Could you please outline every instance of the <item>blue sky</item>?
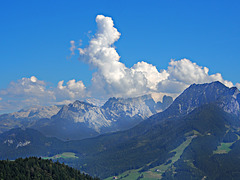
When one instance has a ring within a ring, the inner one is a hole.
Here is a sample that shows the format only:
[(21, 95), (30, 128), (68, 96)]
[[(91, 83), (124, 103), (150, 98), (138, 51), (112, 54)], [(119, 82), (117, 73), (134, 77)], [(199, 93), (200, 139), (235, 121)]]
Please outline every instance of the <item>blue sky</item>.
[[(1, 62), (0, 91), (6, 91), (0, 94), (0, 112), (11, 111), (12, 105), (4, 109), (9, 99), (13, 100), (14, 96), (22, 96), (23, 100), (26, 94), (6, 93), (11, 88), (10, 82), (15, 82), (15, 88), (17, 88), (17, 82), (23, 78), (29, 78), (34, 76), (40, 81), (45, 84), (45, 88), (54, 89), (62, 79), (65, 83), (73, 79), (81, 81), (87, 89), (92, 83), (93, 72), (99, 71), (99, 67), (95, 65), (90, 65), (87, 59), (85, 62), (79, 61), (79, 53), (70, 58), (70, 41), (73, 40), (77, 43), (81, 39), (82, 43), (81, 49), (87, 47), (92, 38), (97, 31), (97, 25), (95, 21), (97, 15), (103, 15), (112, 18), (115, 27), (121, 34), (120, 38), (113, 45), (120, 56), (120, 60), (127, 68), (131, 68), (135, 64), (142, 61), (149, 63), (156, 67), (158, 71), (167, 70), (171, 59), (178, 60), (185, 58), (198, 65), (209, 69), (209, 75), (220, 73), (223, 79), (230, 81), (235, 85), (240, 82), (238, 72), (240, 65), (239, 41), (240, 39), (240, 13), (239, 8), (240, 2), (236, 0), (230, 1), (193, 0), (189, 1), (183, 0), (179, 1), (173, 0), (141, 1), (127, 1), (123, 0), (119, 1), (84, 1), (76, 0), (66, 1), (60, 0), (56, 1), (50, 0), (27, 0), (21, 1), (13, 0), (1, 2), (0, 8), (1, 36), (0, 44)], [(110, 95), (114, 96), (113, 89), (110, 89)], [(39, 103), (35, 101), (39, 104), (43, 105), (52, 103)], [(22, 107), (18, 106), (15, 109)]]

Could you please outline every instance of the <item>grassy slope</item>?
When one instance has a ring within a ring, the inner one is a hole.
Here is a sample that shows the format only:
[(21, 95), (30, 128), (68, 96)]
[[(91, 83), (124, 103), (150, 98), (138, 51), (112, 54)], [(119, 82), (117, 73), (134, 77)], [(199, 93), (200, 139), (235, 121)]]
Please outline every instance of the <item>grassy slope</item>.
[(53, 159), (53, 160), (61, 158), (65, 159), (72, 158), (78, 158), (75, 153), (69, 152), (65, 152), (61, 154), (57, 154), (53, 156), (49, 157), (42, 157), (42, 159)]
[[(157, 179), (161, 178), (163, 173), (170, 168), (172, 168), (173, 164), (178, 160), (187, 146), (191, 143), (192, 139), (196, 137), (196, 135), (195, 135), (188, 137), (186, 141), (185, 141), (175, 149), (170, 152), (170, 153), (174, 151), (175, 155), (167, 160), (167, 162), (159, 166), (152, 168), (145, 172), (140, 172), (142, 168), (131, 170), (125, 172), (117, 176), (119, 178), (117, 179), (130, 180), (136, 179), (140, 177), (142, 178), (140, 179), (148, 180), (153, 179)], [(115, 176), (111, 176), (113, 177), (106, 178), (106, 180), (111, 180)], [(168, 162), (170, 163), (167, 163)]]

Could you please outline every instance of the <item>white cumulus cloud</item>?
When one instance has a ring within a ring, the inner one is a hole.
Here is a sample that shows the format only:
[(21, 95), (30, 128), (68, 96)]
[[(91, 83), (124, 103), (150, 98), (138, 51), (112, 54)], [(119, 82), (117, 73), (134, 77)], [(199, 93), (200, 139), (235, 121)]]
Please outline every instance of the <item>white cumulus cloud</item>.
[(56, 96), (63, 99), (78, 99), (84, 96), (85, 96), (85, 88), (86, 88), (82, 81), (77, 81), (77, 83), (75, 79), (68, 81), (65, 86), (63, 85), (64, 81), (63, 80), (58, 82), (58, 85), (56, 90), (55, 91)]
[(82, 81), (71, 80), (67, 82), (65, 86), (63, 85), (63, 81), (59, 82), (57, 87), (48, 87), (46, 82), (39, 80), (34, 76), (28, 78), (23, 78), (15, 82), (11, 82), (7, 88), (0, 91), (0, 96), (5, 98), (3, 100), (1, 97), (0, 108), (0, 112), (15, 111), (28, 106), (37, 105), (43, 105), (62, 104), (67, 102), (71, 102), (74, 100), (81, 98), (85, 95), (85, 87)]
[(16, 82), (11, 82), (8, 87), (8, 88), (1, 90), (0, 91), (0, 96), (4, 97), (4, 98), (1, 102), (1, 110), (6, 110), (11, 109), (15, 110), (20, 108), (22, 107), (29, 106), (34, 104), (37, 105), (44, 104), (49, 101), (54, 101), (55, 97), (53, 92), (47, 89), (47, 86), (45, 82), (37, 79), (35, 76), (33, 76), (29, 78), (23, 78), (19, 80)]
[[(29, 97), (39, 97), (48, 96), (52, 96), (52, 93), (48, 91), (46, 91), (46, 83), (43, 81), (39, 80), (34, 76), (33, 76), (29, 78), (23, 78), (19, 80), (16, 82), (12, 82), (10, 83), (8, 88), (0, 91), (0, 95), (2, 95), (10, 97), (19, 98), (23, 97), (27, 95)], [(15, 97), (16, 96), (18, 97)]]
[(137, 63), (130, 68), (126, 67), (120, 60), (120, 56), (117, 52), (114, 43), (119, 40), (121, 34), (118, 31), (114, 26), (112, 18), (101, 15), (97, 15), (96, 20), (98, 29), (94, 37), (90, 40), (89, 45), (84, 48), (79, 48), (80, 58), (83, 61), (96, 68), (98, 70), (93, 74), (92, 81), (92, 85), (88, 89), (93, 95), (124, 96), (122, 97), (131, 96), (135, 96), (147, 93), (157, 92), (174, 93), (180, 93), (192, 83), (205, 83), (215, 81), (219, 81), (227, 86), (232, 87), (232, 83), (223, 79), (222, 75), (218, 73), (209, 75), (209, 68), (200, 66), (193, 62), (187, 59), (183, 59), (175, 61), (171, 60), (167, 69), (159, 70), (153, 65), (143, 61)]
[(112, 18), (103, 16), (104, 15), (97, 15), (96, 20), (98, 29), (94, 37), (90, 41), (88, 46), (84, 48), (79, 48), (80, 60), (85, 62), (97, 69), (97, 71), (93, 74), (91, 87), (89, 89), (92, 94), (98, 94), (112, 96), (135, 96), (143, 94), (157, 89), (157, 85), (160, 80), (166, 79), (168, 75), (165, 70), (161, 72), (158, 72), (157, 68), (154, 66), (145, 62), (140, 62), (136, 64), (131, 68), (127, 68), (120, 60), (120, 56), (117, 52), (114, 43), (119, 39), (121, 34), (118, 31), (114, 26)]
[(190, 85), (194, 83), (199, 83), (199, 84), (203, 83), (207, 83), (215, 81), (219, 81), (226, 85), (226, 86), (231, 87), (233, 86), (233, 83), (229, 81), (223, 79), (222, 75), (219, 73), (209, 75), (209, 68), (200, 66), (193, 62), (187, 59), (182, 59), (176, 61), (172, 60), (169, 64), (168, 68), (166, 71), (169, 75), (167, 79), (160, 82), (159, 81), (158, 87), (159, 91), (166, 92), (179, 93), (189, 86)]

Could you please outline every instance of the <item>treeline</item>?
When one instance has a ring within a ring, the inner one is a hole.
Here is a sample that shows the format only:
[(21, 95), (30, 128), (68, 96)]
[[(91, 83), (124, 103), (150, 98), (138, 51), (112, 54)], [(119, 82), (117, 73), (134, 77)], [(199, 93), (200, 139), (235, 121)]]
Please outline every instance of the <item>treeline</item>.
[(19, 180), (28, 180), (32, 179), (47, 180), (63, 180), (67, 179), (71, 180), (99, 180), (99, 178), (94, 178), (87, 174), (81, 173), (80, 171), (66, 165), (58, 162), (54, 162), (51, 160), (44, 160), (40, 158), (34, 157), (31, 157), (23, 159), (21, 158), (14, 160), (16, 161), (5, 160), (1, 160), (0, 163), (0, 180), (6, 180), (4, 179), (12, 180), (10, 179)]

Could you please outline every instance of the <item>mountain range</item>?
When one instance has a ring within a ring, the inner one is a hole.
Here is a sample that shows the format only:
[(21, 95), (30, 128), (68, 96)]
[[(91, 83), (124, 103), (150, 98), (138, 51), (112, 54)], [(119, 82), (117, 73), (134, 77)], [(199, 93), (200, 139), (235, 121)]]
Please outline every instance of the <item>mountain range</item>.
[[(69, 141), (62, 141), (55, 138), (46, 137), (41, 133), (35, 130), (29, 129), (13, 129), (7, 132), (0, 134), (0, 159), (9, 158), (13, 159), (22, 156), (34, 155), (37, 156), (55, 157), (54, 155), (66, 152), (71, 152), (75, 154), (77, 158), (60, 158), (59, 160), (90, 174), (90, 175), (110, 179), (116, 178), (127, 179), (236, 179), (240, 179), (240, 112), (239, 108), (240, 100), (240, 91), (236, 88), (229, 88), (218, 82), (214, 82), (203, 84), (193, 84), (174, 100), (174, 101), (166, 110), (156, 113), (129, 129), (105, 134), (95, 137), (81, 140)], [(111, 99), (102, 107), (116, 107), (117, 110), (121, 109), (117, 106), (113, 106), (115, 99)], [(64, 117), (63, 107), (53, 119), (61, 115)], [(65, 108), (74, 108), (73, 104)], [(116, 111), (116, 116), (121, 113)], [(92, 108), (89, 104), (83, 104)], [(131, 113), (127, 115), (131, 117)]]
[(53, 136), (65, 140), (77, 140), (94, 136), (104, 133), (128, 129), (134, 126), (143, 120), (158, 112), (165, 110), (173, 101), (172, 97), (168, 96), (164, 96), (162, 102), (155, 102), (150, 94), (138, 97), (125, 99), (123, 98), (110, 98), (105, 104), (100, 107), (86, 102), (76, 100), (75, 102), (68, 105), (60, 106), (38, 107), (33, 107), (28, 109), (24, 109), (14, 113), (6, 114), (0, 116), (0, 133), (10, 129), (18, 127), (31, 128), (38, 130), (47, 136)]
[(30, 126), (34, 124), (39, 120), (45, 118), (47, 119), (58, 113), (62, 106), (57, 106), (53, 105), (55, 106), (36, 106), (20, 110), (20, 111), (12, 113), (0, 115), (0, 133), (11, 129), (15, 127), (32, 127)]

